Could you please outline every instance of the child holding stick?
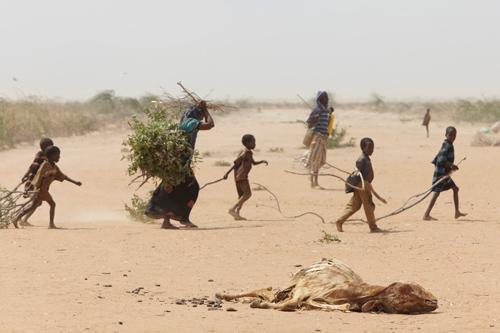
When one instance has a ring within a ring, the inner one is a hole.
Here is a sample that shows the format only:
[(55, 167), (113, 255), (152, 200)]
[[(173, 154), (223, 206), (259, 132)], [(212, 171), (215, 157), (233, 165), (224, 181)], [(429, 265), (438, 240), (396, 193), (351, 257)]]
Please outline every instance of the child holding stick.
[(247, 134), (242, 137), (242, 144), (244, 145), (245, 149), (240, 152), (232, 167), (227, 172), (224, 176), (224, 179), (227, 179), (230, 172), (234, 170), (235, 180), (238, 197), (239, 198), (237, 202), (228, 212), (235, 220), (247, 220), (239, 214), (244, 203), (252, 196), (250, 184), (248, 178), (249, 173), (253, 165), (258, 165), (264, 163), (267, 167), (268, 162), (264, 160), (256, 162), (253, 158), (253, 154), (252, 150), (256, 148), (256, 141), (254, 135)]
[[(446, 138), (441, 147), (438, 153), (432, 162), (435, 166), (435, 169), (432, 181), (434, 185), (439, 179), (448, 175), (452, 171), (458, 170), (458, 166), (454, 164), (454, 148), (453, 143), (456, 139), (457, 131), (455, 127), (450, 126), (446, 128), (445, 136)], [(455, 213), (455, 219), (468, 215), (459, 211), (459, 197), (458, 195), (459, 189), (451, 178), (448, 178), (435, 186), (432, 191), (434, 192), (428, 207), (424, 215), (423, 220), (437, 220), (430, 215), (430, 214), (441, 192), (451, 189), (453, 190), (453, 194)]]
[[(375, 215), (374, 216), (375, 205), (372, 198), (372, 194), (376, 196), (381, 202), (386, 203), (386, 200), (377, 194), (373, 189), (371, 185), (374, 178), (374, 173), (370, 157), (373, 153), (374, 149), (374, 141), (370, 138), (363, 138), (360, 143), (362, 154), (356, 162), (356, 167), (363, 178), (362, 180), (360, 176), (349, 176), (346, 186), (346, 193), (352, 192), (353, 194), (346, 206), (343, 214), (336, 222), (336, 227), (339, 232), (343, 232), (342, 226), (345, 221), (362, 207), (363, 207), (370, 230), (370, 232), (383, 232), (376, 224)], [(358, 189), (358, 188), (364, 184), (364, 189)]]

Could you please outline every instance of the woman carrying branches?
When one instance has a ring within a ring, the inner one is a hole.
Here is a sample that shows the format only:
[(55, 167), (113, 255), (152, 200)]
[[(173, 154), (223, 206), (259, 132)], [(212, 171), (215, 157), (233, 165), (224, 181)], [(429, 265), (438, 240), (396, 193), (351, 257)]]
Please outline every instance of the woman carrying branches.
[[(170, 222), (171, 218), (177, 220), (186, 228), (197, 228), (197, 226), (190, 221), (190, 213), (197, 199), (200, 188), (193, 171), (182, 183), (175, 186), (162, 182), (155, 190), (146, 210), (146, 215), (155, 218), (163, 218), (162, 228), (167, 229), (179, 229)], [(198, 133), (201, 130), (210, 130), (215, 126), (214, 121), (208, 110), (206, 101), (201, 100), (195, 105), (188, 108), (182, 115), (179, 124), (179, 129), (184, 133), (189, 144), (194, 151)], [(190, 164), (192, 156), (190, 156), (188, 161), (184, 161)]]

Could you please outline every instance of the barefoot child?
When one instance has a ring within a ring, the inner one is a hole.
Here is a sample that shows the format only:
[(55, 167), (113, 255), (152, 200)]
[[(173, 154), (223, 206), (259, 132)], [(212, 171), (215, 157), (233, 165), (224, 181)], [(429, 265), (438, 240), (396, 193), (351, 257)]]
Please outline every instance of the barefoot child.
[[(342, 224), (363, 206), (364, 210), (370, 230), (370, 232), (381, 232), (382, 230), (376, 225), (374, 212), (375, 208), (375, 205), (372, 198), (372, 193), (380, 200), (384, 203), (386, 203), (385, 199), (381, 198), (373, 189), (371, 185), (374, 178), (374, 173), (370, 158), (374, 150), (374, 141), (370, 138), (363, 138), (360, 143), (362, 154), (356, 162), (356, 168), (361, 174), (364, 180), (365, 190), (358, 190), (346, 185), (346, 193), (352, 192), (353, 194), (346, 206), (343, 214), (336, 222), (336, 227), (339, 232), (343, 232)], [(362, 187), (361, 176), (349, 176), (347, 183), (357, 187)]]
[(330, 110), (328, 107), (329, 98), (327, 93), (321, 90), (317, 95), (316, 106), (311, 112), (307, 121), (308, 126), (312, 129), (313, 134), (309, 154), (308, 164), (311, 175), (310, 177), (311, 187), (319, 187), (318, 178), (318, 173), (321, 167), (326, 163), (327, 145), (328, 133), (331, 113), (334, 109)]
[(253, 165), (258, 165), (264, 163), (268, 166), (268, 162), (264, 160), (257, 162), (253, 160), (253, 154), (252, 150), (256, 148), (256, 141), (254, 135), (247, 134), (242, 137), (242, 144), (244, 145), (245, 149), (240, 152), (232, 167), (227, 172), (224, 176), (224, 179), (227, 179), (230, 172), (234, 169), (236, 187), (239, 199), (237, 203), (229, 210), (229, 214), (234, 217), (235, 220), (246, 220), (239, 214), (243, 205), (252, 195), (250, 185), (248, 178), (248, 175)]
[[(47, 160), (46, 155), (45, 157), (44, 150), (48, 147), (54, 145), (52, 139), (45, 137), (40, 140), (39, 145), (41, 150), (37, 152), (35, 156), (33, 161), (26, 172), (21, 181), (21, 183), (24, 183), (24, 192), (25, 190), (24, 198), (29, 198), (29, 192), (34, 190), (34, 186), (32, 182), (40, 166), (43, 162)], [(23, 226), (32, 226), (28, 221), (29, 216), (27, 215), (19, 222)]]
[[(437, 182), (441, 178), (447, 175), (452, 171), (458, 170), (458, 167), (454, 163), (454, 148), (453, 143), (456, 138), (457, 131), (455, 127), (449, 126), (446, 130), (445, 136), (446, 138), (441, 147), (438, 153), (432, 162), (435, 166), (435, 169), (433, 177), (433, 184)], [(423, 218), (425, 220), (437, 220), (431, 216), (430, 213), (441, 192), (451, 189), (453, 190), (453, 194), (455, 213), (456, 220), (460, 217), (465, 216), (468, 214), (461, 213), (459, 209), (459, 199), (458, 195), (459, 189), (451, 178), (449, 178), (436, 185), (433, 189), (434, 194), (433, 195)]]
[(422, 125), (426, 127), (427, 138), (429, 138), (429, 125), (431, 118), (430, 112), (430, 108), (427, 108), (426, 113), (423, 120)]
[(41, 164), (32, 182), (34, 186), (34, 190), (37, 192), (31, 205), (26, 208), (13, 222), (14, 226), (17, 228), (17, 222), (22, 218), (26, 216), (30, 217), (42, 203), (44, 201), (48, 203), (50, 207), (50, 219), (49, 228), (56, 228), (54, 221), (56, 204), (49, 193), (49, 187), (54, 180), (62, 181), (66, 180), (76, 185), (81, 186), (81, 182), (73, 180), (62, 173), (56, 164), (60, 158), (60, 151), (58, 147), (54, 146), (49, 146), (44, 151), (44, 155), (48, 159)]

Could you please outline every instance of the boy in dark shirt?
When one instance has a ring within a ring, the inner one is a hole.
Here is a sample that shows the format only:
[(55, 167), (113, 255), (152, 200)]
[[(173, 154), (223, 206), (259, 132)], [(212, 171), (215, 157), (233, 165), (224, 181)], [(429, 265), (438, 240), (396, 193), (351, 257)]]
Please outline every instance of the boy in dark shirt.
[[(358, 190), (346, 185), (346, 193), (354, 193), (347, 205), (342, 216), (336, 221), (337, 231), (343, 232), (342, 224), (363, 206), (370, 230), (370, 232), (381, 232), (382, 230), (376, 225), (374, 213), (375, 207), (372, 197), (372, 192), (373, 192), (371, 184), (374, 178), (374, 173), (370, 158), (374, 150), (374, 141), (370, 138), (363, 138), (360, 143), (362, 154), (356, 162), (356, 167), (359, 172), (362, 175), (364, 183), (364, 190)], [(357, 187), (361, 187), (362, 183), (359, 175), (355, 176), (350, 176), (348, 179), (348, 183)], [(376, 195), (378, 199), (385, 203), (387, 202), (382, 198), (380, 196)]]
[(243, 205), (252, 195), (250, 185), (248, 178), (248, 175), (253, 165), (258, 165), (264, 163), (268, 166), (268, 162), (264, 160), (256, 162), (253, 158), (253, 154), (252, 150), (256, 148), (256, 141), (254, 135), (247, 134), (242, 137), (242, 144), (244, 145), (245, 149), (240, 152), (232, 167), (227, 172), (224, 176), (224, 180), (228, 178), (230, 172), (234, 169), (235, 182), (238, 195), (239, 198), (237, 202), (228, 212), (236, 220), (244, 220), (246, 219), (239, 214)]
[[(454, 163), (454, 148), (453, 143), (456, 138), (457, 131), (455, 127), (449, 126), (446, 130), (445, 136), (446, 138), (442, 145), (440, 150), (432, 162), (435, 166), (435, 169), (432, 182), (434, 184), (441, 178), (447, 175), (452, 171), (458, 170), (458, 167)], [(458, 195), (459, 189), (451, 178), (449, 178), (436, 185), (433, 189), (434, 194), (424, 215), (423, 220), (437, 220), (429, 215), (435, 203), (441, 192), (451, 189), (453, 190), (453, 195), (455, 211), (455, 218), (457, 219), (460, 217), (468, 215), (459, 211), (459, 199)]]

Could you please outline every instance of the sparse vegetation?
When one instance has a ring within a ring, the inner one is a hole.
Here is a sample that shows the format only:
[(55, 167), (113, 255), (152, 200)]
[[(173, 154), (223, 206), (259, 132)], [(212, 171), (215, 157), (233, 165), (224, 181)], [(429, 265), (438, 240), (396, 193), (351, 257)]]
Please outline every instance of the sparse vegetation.
[(144, 213), (147, 206), (148, 201), (141, 198), (141, 197), (135, 194), (132, 196), (131, 201), (130, 207), (127, 203), (124, 207), (129, 216), (132, 220), (144, 223), (154, 223), (154, 220), (146, 216)]
[(335, 235), (330, 234), (323, 230), (322, 229), (323, 236), (318, 240), (322, 243), (327, 244), (334, 243), (338, 243), (342, 241)]
[(328, 244), (336, 242), (335, 243), (341, 242), (341, 240), (335, 235), (333, 235), (323, 230), (322, 231), (323, 235), (320, 239), (319, 241), (322, 243)]
[(338, 129), (334, 130), (333, 135), (327, 139), (327, 149), (343, 148), (347, 147), (351, 147), (355, 146), (354, 138), (352, 137), (346, 142), (344, 142), (347, 132), (345, 128), (340, 128), (342, 129)]
[(378, 110), (386, 106), (385, 105), (384, 97), (377, 93), (372, 93), (369, 103), (373, 109)]
[(284, 152), (284, 148), (280, 147), (271, 147), (273, 148), (269, 148), (268, 152), (273, 153), (282, 153)]
[[(137, 98), (117, 96), (113, 90), (105, 90), (85, 101), (62, 101), (33, 97), (17, 100), (0, 99), (0, 149), (7, 149), (15, 147), (19, 143), (36, 141), (42, 136), (56, 137), (76, 135), (80, 135), (116, 124), (125, 124), (126, 120), (132, 116), (141, 114), (143, 109), (149, 106), (152, 101), (159, 100), (158, 96), (150, 94)], [(335, 103), (338, 109), (376, 110), (378, 112), (394, 112), (402, 114), (400, 120), (404, 122), (416, 120), (420, 121), (420, 117), (426, 108), (431, 108), (434, 120), (441, 119), (452, 119), (456, 121), (479, 122), (492, 122), (500, 120), (500, 99), (491, 98), (469, 99), (461, 99), (445, 101), (424, 101), (402, 102), (390, 101), (375, 92), (367, 102), (355, 103)], [(242, 99), (232, 102), (228, 100), (224, 104), (236, 104), (243, 108), (264, 109), (289, 108), (305, 108), (301, 101), (292, 102), (281, 101), (271, 102), (264, 102), (247, 99)], [(170, 105), (177, 115), (186, 107), (187, 100), (177, 100), (176, 105)], [(331, 148), (337, 145), (335, 138), (329, 144)], [(302, 119), (290, 122), (298, 122), (303, 123)], [(419, 115), (415, 119), (412, 115)], [(310, 103), (315, 103), (313, 98)]]
[(230, 167), (232, 164), (226, 161), (220, 160), (219, 160), (214, 163), (214, 166), (221, 167)]
[(7, 149), (15, 147), (18, 143), (35, 141), (44, 136), (55, 137), (62, 136), (81, 135), (104, 127), (112, 123), (123, 121), (132, 115), (139, 113), (145, 105), (133, 98), (115, 96), (114, 90), (107, 90), (96, 95), (87, 101), (83, 102), (63, 102), (33, 97), (22, 100), (14, 101), (0, 99), (0, 149)]

